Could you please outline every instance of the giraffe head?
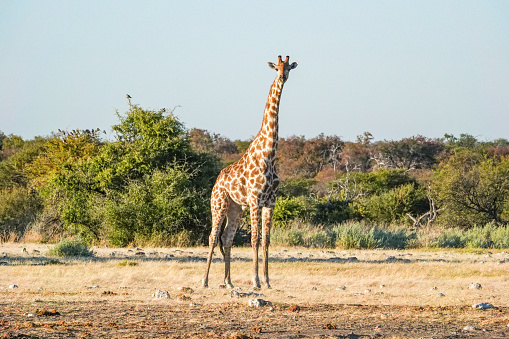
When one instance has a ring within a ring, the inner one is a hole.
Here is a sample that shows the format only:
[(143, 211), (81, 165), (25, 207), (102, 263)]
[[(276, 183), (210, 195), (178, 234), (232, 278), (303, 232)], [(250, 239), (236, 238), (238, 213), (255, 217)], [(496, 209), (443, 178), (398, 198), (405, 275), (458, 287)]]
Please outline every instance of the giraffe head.
[(285, 82), (288, 80), (290, 70), (291, 70), (297, 67), (298, 63), (297, 62), (289, 63), (289, 56), (286, 56), (286, 60), (282, 62), (282, 57), (278, 55), (278, 63), (277, 65), (271, 62), (268, 62), (269, 67), (277, 71), (278, 73), (278, 78)]

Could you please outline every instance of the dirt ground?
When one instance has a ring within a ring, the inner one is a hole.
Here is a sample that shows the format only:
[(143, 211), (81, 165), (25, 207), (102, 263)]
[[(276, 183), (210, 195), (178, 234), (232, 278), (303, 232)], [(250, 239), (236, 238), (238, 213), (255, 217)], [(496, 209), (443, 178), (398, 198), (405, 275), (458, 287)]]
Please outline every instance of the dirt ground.
[[(329, 251), (305, 249), (276, 249), (272, 252), (270, 268), (272, 289), (252, 290), (249, 283), (251, 270), (250, 249), (234, 249), (232, 269), (234, 292), (221, 287), (223, 265), (219, 257), (213, 262), (210, 278), (210, 288), (199, 287), (206, 253), (206, 248), (182, 249), (166, 249), (137, 250), (96, 248), (94, 258), (55, 259), (46, 256), (47, 246), (25, 244), (2, 244), (0, 248), (0, 338), (504, 338), (509, 337), (509, 254), (485, 252), (471, 253), (408, 251)], [(264, 307), (249, 307), (249, 301), (255, 297), (269, 302)], [(495, 308), (483, 310), (475, 309), (471, 305), (482, 302), (491, 303)], [(156, 298), (157, 291), (167, 291), (169, 298)], [(481, 289), (469, 288), (471, 282), (482, 284)]]

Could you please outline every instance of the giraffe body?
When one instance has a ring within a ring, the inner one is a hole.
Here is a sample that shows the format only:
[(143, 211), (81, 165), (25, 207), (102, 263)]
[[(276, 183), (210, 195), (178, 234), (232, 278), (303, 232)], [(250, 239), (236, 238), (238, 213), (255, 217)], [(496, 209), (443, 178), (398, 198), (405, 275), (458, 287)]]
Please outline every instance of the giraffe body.
[[(288, 78), (290, 70), (298, 67), (296, 62), (290, 64), (288, 55), (284, 63), (279, 55), (277, 65), (269, 62), (269, 66), (277, 71), (277, 75), (271, 87), (266, 105), (261, 129), (251, 143), (246, 153), (235, 163), (225, 168), (220, 172), (213, 189), (211, 197), (212, 229), (209, 238), (209, 251), (205, 275), (202, 282), (204, 287), (208, 287), (208, 278), (214, 247), (219, 243), (225, 262), (225, 274), (224, 281), (227, 286), (232, 287), (230, 272), (230, 254), (234, 236), (239, 226), (244, 208), (249, 206), (251, 222), (251, 242), (253, 250), (253, 287), (260, 288), (260, 282), (258, 272), (259, 226), (261, 220), (263, 264), (263, 275), (266, 286), (270, 288), (268, 272), (268, 249), (270, 241), (270, 234), (271, 220), (276, 200), (276, 191), (280, 181), (276, 172), (276, 161), (278, 138), (278, 120), (279, 104), (283, 86)], [(222, 230), (222, 223), (226, 217), (226, 224)]]

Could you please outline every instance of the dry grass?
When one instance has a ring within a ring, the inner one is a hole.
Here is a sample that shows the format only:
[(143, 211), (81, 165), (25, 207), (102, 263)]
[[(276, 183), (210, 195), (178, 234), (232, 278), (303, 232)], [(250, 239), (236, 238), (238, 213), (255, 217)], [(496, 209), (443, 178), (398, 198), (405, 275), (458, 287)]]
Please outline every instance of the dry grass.
[[(481, 302), (489, 302), (497, 306), (509, 306), (509, 301), (506, 297), (509, 293), (509, 254), (502, 252), (461, 253), (456, 251), (339, 251), (325, 251), (316, 249), (274, 248), (271, 252), (270, 272), (272, 289), (262, 289), (263, 298), (278, 303), (392, 305), (416, 306), (420, 305), (437, 306), (470, 305)], [(96, 300), (101, 293), (111, 290), (124, 300), (150, 300), (150, 295), (157, 290), (168, 290), (171, 296), (180, 293), (176, 290), (183, 285), (194, 288), (193, 301), (202, 304), (230, 301), (227, 290), (219, 288), (223, 274), (223, 262), (217, 258), (212, 265), (209, 290), (201, 288), (200, 283), (205, 266), (206, 248), (174, 249), (145, 249), (146, 256), (139, 257), (127, 249), (94, 248), (96, 255), (90, 259), (58, 259), (61, 264), (31, 265), (45, 260), (49, 246), (32, 244), (1, 244), (0, 250), (5, 256), (1, 261), (6, 261), (10, 264), (1, 267), (0, 292), (25, 301), (35, 298), (58, 300)], [(251, 291), (251, 248), (233, 248), (232, 282), (243, 291)], [(478, 282), (484, 287), (479, 290), (468, 290), (470, 282)], [(12, 283), (20, 287), (14, 290), (7, 289)], [(126, 260), (138, 265), (125, 265)], [(27, 249), (28, 255), (22, 253), (23, 247)], [(37, 249), (41, 254), (31, 254)], [(339, 286), (347, 286), (343, 291)]]

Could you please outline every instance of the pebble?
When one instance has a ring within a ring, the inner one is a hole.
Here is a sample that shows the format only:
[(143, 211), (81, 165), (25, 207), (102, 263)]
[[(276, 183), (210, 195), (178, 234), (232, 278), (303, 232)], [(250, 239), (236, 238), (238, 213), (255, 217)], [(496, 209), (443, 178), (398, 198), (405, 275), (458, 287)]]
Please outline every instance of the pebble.
[(261, 294), (253, 292), (246, 292), (248, 293), (239, 292), (235, 290), (231, 290), (230, 292), (230, 296), (233, 298), (250, 297), (255, 297), (263, 295), (264, 294)]
[(156, 293), (152, 294), (152, 297), (156, 299), (170, 298), (168, 291), (157, 290)]
[(464, 327), (463, 330), (466, 331), (475, 331), (479, 329), (475, 327), (470, 325), (468, 325)]
[(267, 303), (268, 302), (262, 299), (257, 298), (255, 299), (250, 299), (248, 303), (250, 307), (262, 307), (266, 305)]
[(470, 283), (468, 288), (471, 289), (482, 289), (482, 287), (480, 283)]
[(190, 294), (194, 293), (194, 290), (190, 287), (179, 287), (177, 290), (180, 292), (186, 293), (190, 293)]

